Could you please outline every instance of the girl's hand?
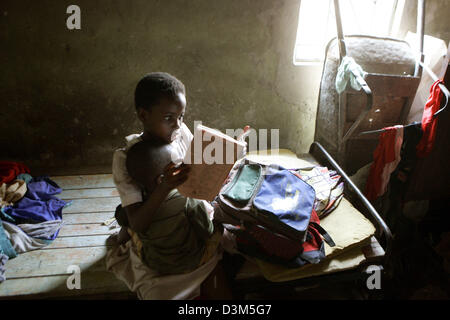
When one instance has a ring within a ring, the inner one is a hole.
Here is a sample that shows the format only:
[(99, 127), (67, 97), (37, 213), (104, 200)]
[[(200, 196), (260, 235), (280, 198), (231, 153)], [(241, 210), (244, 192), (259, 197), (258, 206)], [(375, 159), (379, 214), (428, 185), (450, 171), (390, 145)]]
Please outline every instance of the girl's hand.
[(182, 163), (179, 167), (175, 167), (175, 164), (171, 162), (165, 169), (163, 173), (157, 180), (158, 186), (163, 189), (168, 191), (173, 189), (177, 187), (183, 183), (188, 179), (188, 175), (191, 169), (190, 165)]

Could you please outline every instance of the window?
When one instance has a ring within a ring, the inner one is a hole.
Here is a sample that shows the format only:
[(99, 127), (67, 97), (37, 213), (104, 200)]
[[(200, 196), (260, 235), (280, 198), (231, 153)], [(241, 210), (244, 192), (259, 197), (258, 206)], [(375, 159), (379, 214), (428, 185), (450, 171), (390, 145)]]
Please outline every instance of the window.
[[(294, 65), (314, 64), (321, 63), (324, 58), (326, 44), (333, 38), (337, 36), (334, 4), (334, 0), (300, 0), (299, 21), (293, 59)], [(397, 34), (400, 21), (404, 6), (405, 0), (340, 0), (339, 2), (344, 35), (349, 34), (368, 35), (386, 37), (391, 37)]]

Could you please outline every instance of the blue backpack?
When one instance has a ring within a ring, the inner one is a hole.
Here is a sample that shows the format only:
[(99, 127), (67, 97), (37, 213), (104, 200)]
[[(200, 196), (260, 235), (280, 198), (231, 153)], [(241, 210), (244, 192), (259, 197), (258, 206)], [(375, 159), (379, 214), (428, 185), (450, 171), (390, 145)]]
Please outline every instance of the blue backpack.
[(285, 264), (291, 262), (296, 266), (305, 264), (298, 259), (314, 243), (312, 247), (317, 249), (318, 255), (311, 254), (307, 257), (315, 257), (308, 262), (316, 263), (325, 257), (322, 238), (317, 239), (318, 232), (331, 246), (335, 246), (332, 239), (319, 224), (319, 220), (314, 210), (315, 190), (292, 171), (276, 165), (269, 166), (244, 159), (237, 163), (231, 171), (217, 198), (218, 207), (215, 211), (215, 219), (223, 224), (226, 229), (236, 235), (237, 244), (244, 253), (268, 260), (273, 262)]

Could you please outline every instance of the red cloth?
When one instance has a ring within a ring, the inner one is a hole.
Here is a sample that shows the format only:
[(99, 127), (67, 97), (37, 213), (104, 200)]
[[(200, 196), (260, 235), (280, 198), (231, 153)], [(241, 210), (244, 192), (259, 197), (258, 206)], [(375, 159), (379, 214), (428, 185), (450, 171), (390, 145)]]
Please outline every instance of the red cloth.
[(365, 189), (365, 195), (368, 200), (371, 201), (375, 200), (379, 194), (383, 184), (382, 175), (385, 165), (395, 160), (395, 143), (397, 131), (398, 128), (394, 127), (386, 127), (380, 135), (378, 144), (373, 154), (374, 161), (370, 169)]
[(434, 143), (437, 123), (437, 118), (433, 117), (436, 112), (440, 109), (441, 101), (442, 97), (441, 90), (438, 84), (442, 82), (442, 80), (438, 80), (434, 82), (430, 90), (431, 95), (425, 105), (422, 117), (422, 127), (423, 135), (421, 139), (416, 148), (416, 153), (419, 158), (423, 158), (427, 156), (431, 151)]
[(8, 183), (16, 179), (17, 175), (21, 174), (22, 173), (30, 173), (30, 171), (28, 167), (22, 163), (9, 161), (0, 161), (0, 186), (4, 183)]

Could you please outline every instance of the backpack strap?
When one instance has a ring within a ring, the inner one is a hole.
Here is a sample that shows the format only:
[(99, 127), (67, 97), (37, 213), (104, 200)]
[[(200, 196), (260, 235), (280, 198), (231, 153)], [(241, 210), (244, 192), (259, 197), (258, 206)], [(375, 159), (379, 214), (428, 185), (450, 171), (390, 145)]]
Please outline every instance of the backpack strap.
[(318, 223), (314, 222), (310, 222), (311, 225), (320, 233), (324, 240), (330, 247), (334, 247), (335, 245), (335, 244), (331, 237), (324, 228), (321, 227)]

